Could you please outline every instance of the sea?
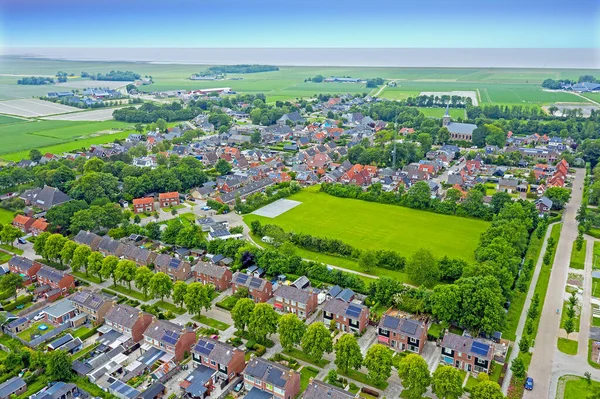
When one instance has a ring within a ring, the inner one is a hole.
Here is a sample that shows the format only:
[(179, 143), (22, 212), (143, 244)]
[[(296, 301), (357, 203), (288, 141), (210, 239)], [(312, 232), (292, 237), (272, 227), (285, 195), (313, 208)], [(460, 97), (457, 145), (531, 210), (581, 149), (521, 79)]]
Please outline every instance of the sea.
[(391, 67), (496, 68), (600, 69), (600, 49), (580, 48), (405, 48), (124, 48), (80, 48), (76, 47), (62, 48), (22, 48), (6, 47), (0, 49), (1, 55), (35, 58), (86, 61), (107, 61), (140, 62), (170, 64), (202, 64), (207, 65), (250, 64), (269, 64), (281, 66), (324, 66)]

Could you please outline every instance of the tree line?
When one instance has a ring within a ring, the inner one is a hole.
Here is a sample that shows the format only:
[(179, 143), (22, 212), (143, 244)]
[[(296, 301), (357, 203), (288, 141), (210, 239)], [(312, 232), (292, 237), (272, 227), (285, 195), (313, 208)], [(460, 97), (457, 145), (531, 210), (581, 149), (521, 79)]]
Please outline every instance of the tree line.
[(249, 213), (259, 208), (275, 201), (289, 196), (300, 191), (301, 187), (295, 182), (283, 182), (274, 186), (270, 186), (265, 189), (265, 193), (259, 192), (251, 195), (246, 198), (244, 202), (242, 202), (240, 197), (236, 197), (234, 209), (243, 214)]
[(238, 64), (234, 65), (228, 65), (212, 66), (207, 68), (207, 70), (214, 74), (244, 74), (265, 72), (278, 71), (279, 67), (272, 65), (246, 64)]
[(106, 81), (133, 81), (137, 80), (141, 78), (140, 74), (129, 71), (114, 71), (114, 70), (107, 73), (103, 73), (91, 74), (86, 72), (82, 72), (81, 75), (83, 77), (88, 77), (93, 80)]
[(140, 108), (128, 107), (117, 109), (112, 113), (115, 120), (134, 123), (151, 123), (155, 122), (159, 119), (163, 119), (168, 122), (177, 121), (190, 120), (202, 113), (202, 109), (190, 106), (184, 107), (176, 101), (170, 104), (160, 104), (145, 102)]
[(31, 77), (25, 77), (17, 80), (17, 84), (22, 85), (42, 85), (51, 84), (55, 83), (55, 82), (54, 78), (49, 77), (33, 76)]

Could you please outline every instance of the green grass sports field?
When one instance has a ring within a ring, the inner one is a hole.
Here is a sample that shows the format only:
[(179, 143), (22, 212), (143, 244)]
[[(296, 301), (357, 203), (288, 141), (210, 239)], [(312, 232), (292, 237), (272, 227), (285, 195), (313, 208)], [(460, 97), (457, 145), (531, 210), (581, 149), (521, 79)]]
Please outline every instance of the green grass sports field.
[(440, 257), (445, 255), (472, 260), (481, 234), (490, 224), (484, 221), (437, 214), (398, 206), (374, 203), (358, 200), (340, 198), (317, 192), (319, 186), (315, 186), (289, 197), (303, 203), (275, 218), (268, 218), (251, 214), (243, 217), (247, 225), (253, 220), (259, 220), (264, 224), (277, 224), (287, 231), (303, 232), (318, 236), (336, 238), (361, 249), (389, 249), (397, 251), (405, 256), (409, 256), (419, 249), (425, 247), (430, 249), (435, 255)]

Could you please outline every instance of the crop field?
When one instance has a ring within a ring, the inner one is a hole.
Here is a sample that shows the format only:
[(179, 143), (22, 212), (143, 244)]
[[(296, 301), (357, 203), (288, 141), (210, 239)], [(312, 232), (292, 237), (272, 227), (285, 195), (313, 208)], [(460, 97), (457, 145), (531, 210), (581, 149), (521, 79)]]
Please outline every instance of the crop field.
[(600, 102), (600, 93), (582, 93), (583, 96), (594, 101), (599, 102)]
[(17, 118), (12, 116), (0, 115), (0, 125), (10, 124), (19, 123), (25, 122), (26, 120), (19, 118)]
[(95, 143), (104, 143), (115, 140), (116, 136), (108, 133), (116, 133), (120, 130), (126, 130), (131, 127), (128, 123), (114, 121), (96, 122), (52, 121), (31, 121), (27, 122), (0, 126), (0, 141), (2, 145), (0, 149), (0, 156), (6, 160), (20, 160), (32, 148), (43, 148), (69, 142), (73, 145), (72, 149), (82, 148), (83, 141), (76, 140), (92, 138), (99, 140)]
[(55, 115), (43, 118), (49, 120), (77, 121), (107, 121), (113, 119), (112, 114), (116, 108), (103, 108), (99, 109), (77, 112), (67, 114)]
[[(445, 113), (445, 108), (435, 108), (417, 107), (421, 113), (422, 112), (426, 117), (442, 118)], [(449, 114), (453, 120), (457, 120), (459, 118), (465, 118), (465, 113), (464, 109), (456, 108), (449, 108)]]
[(15, 99), (17, 100), (0, 101), (0, 113), (26, 117), (37, 117), (77, 111), (81, 110), (78, 108), (36, 99)]
[(374, 203), (359, 200), (340, 198), (317, 192), (318, 185), (288, 197), (303, 203), (273, 219), (251, 214), (244, 216), (244, 220), (248, 224), (255, 219), (264, 224), (275, 224), (281, 226), (284, 230), (308, 233), (317, 236), (336, 238), (361, 249), (389, 249), (397, 251), (405, 256), (409, 256), (419, 249), (425, 247), (430, 249), (435, 255), (440, 257), (445, 255), (472, 260), (481, 233), (489, 226), (488, 222), (415, 210), (399, 206)]

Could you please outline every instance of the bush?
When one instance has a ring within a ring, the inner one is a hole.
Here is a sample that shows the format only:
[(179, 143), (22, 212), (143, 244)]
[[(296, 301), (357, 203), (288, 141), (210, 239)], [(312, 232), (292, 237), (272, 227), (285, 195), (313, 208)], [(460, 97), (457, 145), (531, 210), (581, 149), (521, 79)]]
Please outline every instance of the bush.
[(260, 357), (264, 355), (266, 351), (266, 347), (262, 345), (258, 344), (255, 344), (253, 348), (255, 351), (257, 356)]
[(249, 339), (246, 343), (245, 345), (248, 350), (252, 350), (256, 344), (256, 343), (253, 339)]
[(33, 300), (33, 295), (26, 295), (28, 296), (23, 296), (18, 298), (15, 301), (4, 306), (4, 310), (9, 312), (17, 308), (17, 306), (24, 304), (29, 303)]

